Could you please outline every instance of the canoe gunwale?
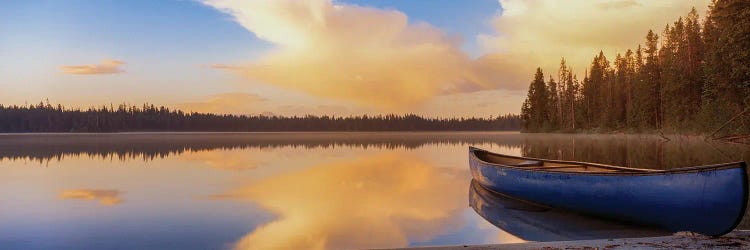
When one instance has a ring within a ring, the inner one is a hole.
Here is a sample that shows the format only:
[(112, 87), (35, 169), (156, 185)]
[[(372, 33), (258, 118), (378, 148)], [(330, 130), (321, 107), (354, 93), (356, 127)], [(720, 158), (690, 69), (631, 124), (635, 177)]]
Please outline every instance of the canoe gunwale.
[[(625, 167), (594, 163), (559, 160), (553, 160), (537, 158), (506, 155), (492, 152), (471, 146), (469, 147), (471, 160), (495, 167), (513, 169), (532, 172), (540, 172), (560, 174), (602, 175), (627, 176), (659, 175), (670, 174), (698, 172), (737, 168), (742, 168), (746, 171), (746, 163), (742, 161), (708, 165), (686, 167), (666, 170), (657, 170)], [(503, 157), (519, 159), (540, 161), (553, 163), (572, 164), (604, 168), (608, 169), (623, 170), (623, 172), (611, 172), (579, 171), (558, 171), (541, 168), (537, 168), (521, 167), (491, 162), (483, 160), (476, 155), (476, 152), (482, 152)]]

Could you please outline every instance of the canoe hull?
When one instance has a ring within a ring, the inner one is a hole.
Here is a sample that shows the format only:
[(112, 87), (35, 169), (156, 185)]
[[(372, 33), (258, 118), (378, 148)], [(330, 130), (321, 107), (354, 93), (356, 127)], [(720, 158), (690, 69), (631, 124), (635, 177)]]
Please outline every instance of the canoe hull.
[(549, 206), (599, 216), (644, 224), (655, 225), (673, 231), (690, 231), (708, 235), (722, 235), (734, 229), (741, 220), (747, 203), (747, 182), (746, 167), (743, 162), (735, 167), (695, 171), (618, 175), (573, 173), (546, 171), (536, 171), (500, 166), (479, 160), (470, 150), (470, 167), (473, 178), (481, 185), (491, 190), (524, 200)]

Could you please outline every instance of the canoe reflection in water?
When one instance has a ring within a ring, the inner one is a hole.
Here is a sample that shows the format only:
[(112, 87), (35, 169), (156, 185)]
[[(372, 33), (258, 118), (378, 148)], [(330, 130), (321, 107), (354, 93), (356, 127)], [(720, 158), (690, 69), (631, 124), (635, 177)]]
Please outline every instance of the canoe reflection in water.
[(671, 232), (654, 228), (597, 218), (557, 209), (542, 206), (514, 199), (486, 189), (472, 179), (469, 192), (469, 203), (474, 210), (487, 221), (508, 233), (527, 241), (557, 241), (617, 238), (651, 237), (669, 235)]

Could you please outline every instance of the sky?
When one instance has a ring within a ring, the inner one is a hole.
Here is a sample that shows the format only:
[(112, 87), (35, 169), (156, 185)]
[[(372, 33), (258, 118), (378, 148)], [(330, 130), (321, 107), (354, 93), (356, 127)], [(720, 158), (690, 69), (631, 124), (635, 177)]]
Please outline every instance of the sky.
[(0, 104), (37, 103), (44, 100), (73, 107), (86, 107), (125, 103), (139, 105), (144, 102), (191, 111), (238, 114), (315, 115), (348, 115), (390, 113), (411, 113), (433, 117), (485, 117), (519, 112), (535, 69), (541, 66), (546, 75), (556, 75), (560, 60), (564, 56), (580, 80), (594, 55), (601, 51), (610, 57), (642, 43), (649, 28), (659, 31), (694, 7), (703, 14), (710, 0), (576, 0), (566, 1), (544, 0), (405, 1), (389, 0), (164, 0), (100, 1), (87, 0), (8, 0), (0, 2)]

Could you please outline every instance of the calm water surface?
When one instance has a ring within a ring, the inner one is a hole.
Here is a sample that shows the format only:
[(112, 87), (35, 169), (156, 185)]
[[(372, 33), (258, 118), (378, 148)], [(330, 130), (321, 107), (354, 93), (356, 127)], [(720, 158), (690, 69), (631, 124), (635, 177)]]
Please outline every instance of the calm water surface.
[[(670, 232), (596, 219), (564, 212), (530, 207), (496, 196), (472, 185), (467, 160), (467, 146), (475, 146), (506, 154), (594, 162), (634, 167), (662, 169), (750, 159), (750, 146), (706, 142), (698, 138), (676, 137), (667, 142), (654, 136), (590, 135), (529, 135), (514, 133), (274, 133), (202, 134), (179, 133), (173, 134), (89, 134), (0, 135), (0, 248), (19, 249), (166, 249), (339, 249), (501, 243), (662, 235)], [(749, 229), (750, 225), (747, 215), (740, 228)]]

